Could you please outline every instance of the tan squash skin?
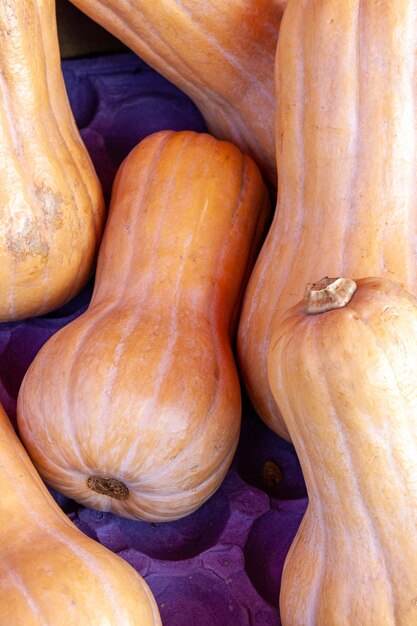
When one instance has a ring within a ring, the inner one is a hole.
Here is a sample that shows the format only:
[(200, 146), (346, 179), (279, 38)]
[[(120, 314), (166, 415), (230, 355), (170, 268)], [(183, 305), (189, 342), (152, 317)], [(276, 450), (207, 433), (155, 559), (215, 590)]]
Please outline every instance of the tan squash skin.
[(4, 409), (0, 406), (0, 478), (2, 489), (0, 504), (0, 556), (1, 560), (0, 579), (0, 626), (99, 626), (160, 626), (161, 622), (156, 604), (147, 584), (128, 563), (79, 531), (56, 504), (38, 475), (6, 416)]
[(304, 285), (324, 275), (385, 276), (396, 280), (417, 295), (417, 205), (416, 100), (417, 86), (414, 65), (417, 42), (417, 15), (413, 1), (377, 2), (370, 0), (289, 0), (280, 30), (276, 72), (278, 105), (276, 134), (279, 188), (277, 208), (273, 222), (249, 283), (244, 302), (238, 335), (238, 356), (242, 375), (255, 408), (270, 428), (288, 440), (289, 435), (267, 383), (266, 362), (273, 318), (301, 299)]
[(270, 181), (276, 185), (276, 167), (274, 137), (275, 98), (274, 93), (274, 62), (281, 17), (288, 0), (180, 0), (70, 0), (80, 9), (116, 36), (134, 51), (146, 62), (188, 94), (204, 116), (210, 132), (220, 139), (227, 139), (252, 156)]
[(417, 622), (417, 481), (417, 299), (387, 278), (356, 279), (357, 289), (349, 303), (342, 308), (313, 315), (306, 314), (303, 303), (294, 306), (273, 329), (268, 360), (269, 380), (300, 460), (309, 496), (307, 510), (285, 561), (280, 597), (280, 607), (283, 626), (414, 626)]
[(20, 319), (48, 312), (67, 302), (80, 290), (91, 274), (103, 228), (105, 214), (101, 188), (89, 157), (77, 130), (68, 101), (62, 76), (55, 20), (55, 3), (51, 0), (1, 0), (0, 5), (0, 209), (0, 322)]
[[(119, 171), (113, 190), (110, 212), (99, 256), (94, 295), (87, 311), (51, 338), (40, 351), (25, 376), (18, 398), (18, 422), (20, 433), (40, 474), (60, 491), (93, 508), (109, 510), (126, 517), (153, 520), (178, 519), (199, 507), (219, 486), (232, 460), (239, 436), (241, 410), (240, 387), (231, 347), (240, 297), (269, 212), (268, 195), (256, 165), (233, 145), (200, 133), (163, 131), (145, 139), (127, 158)], [(98, 477), (120, 480), (97, 488)]]

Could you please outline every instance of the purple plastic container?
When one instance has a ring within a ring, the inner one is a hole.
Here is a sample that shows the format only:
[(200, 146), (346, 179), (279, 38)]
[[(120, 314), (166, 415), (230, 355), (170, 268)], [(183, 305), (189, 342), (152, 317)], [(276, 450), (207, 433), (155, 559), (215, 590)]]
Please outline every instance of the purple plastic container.
[[(86, 508), (52, 491), (59, 505), (82, 531), (125, 559), (146, 579), (156, 598), (164, 626), (280, 626), (278, 599), (283, 562), (307, 506), (307, 497), (301, 470), (293, 447), (267, 429), (250, 407), (245, 401), (240, 443), (231, 468), (222, 486), (197, 512), (179, 521), (168, 523), (136, 522)], [(206, 127), (200, 114), (188, 97), (146, 65), (133, 52), (89, 59), (63, 61), (63, 72), (73, 113), (102, 184), (107, 201), (117, 168), (131, 149), (145, 136), (162, 129), (205, 131)], [(0, 324), (0, 399), (11, 419), (15, 420), (17, 395), (23, 376), (39, 349), (52, 334), (84, 311), (92, 294), (92, 281), (72, 302), (51, 314), (14, 323)]]

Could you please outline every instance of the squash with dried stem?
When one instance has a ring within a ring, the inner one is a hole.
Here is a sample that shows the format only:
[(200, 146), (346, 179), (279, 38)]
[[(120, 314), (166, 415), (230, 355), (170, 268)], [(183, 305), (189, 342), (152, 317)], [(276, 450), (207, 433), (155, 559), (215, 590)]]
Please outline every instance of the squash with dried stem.
[(127, 156), (116, 177), (107, 225), (99, 255), (94, 292), (88, 310), (49, 339), (33, 361), (23, 381), (18, 398), (18, 426), (26, 446), (41, 475), (58, 490), (88, 506), (133, 518), (159, 521), (177, 519), (197, 509), (220, 485), (231, 463), (239, 438), (241, 411), (240, 385), (231, 345), (242, 293), (269, 216), (269, 195), (254, 162), (234, 146), (203, 133), (163, 131), (146, 138)]
[(417, 622), (417, 485), (416, 481), (417, 455), (417, 299), (395, 282), (382, 278), (346, 279), (324, 279), (308, 287), (304, 300), (284, 314), (273, 329), (268, 357), (268, 372), (270, 385), (299, 457), (309, 497), (307, 510), (285, 561), (280, 594), (280, 608), (283, 626), (359, 625), (364, 626), (414, 626)]
[(417, 205), (416, 186), (417, 152), (415, 148), (417, 135), (415, 51), (417, 46), (417, 15), (414, 1), (376, 2), (372, 0), (289, 0), (281, 25), (277, 54), (276, 77), (277, 101), (276, 137), (279, 189), (274, 220), (250, 280), (243, 305), (238, 335), (238, 355), (242, 377), (255, 408), (269, 427), (284, 438), (290, 438), (268, 384), (266, 362), (274, 316), (278, 316), (302, 298), (302, 286), (322, 275), (383, 276), (397, 281), (417, 295)]

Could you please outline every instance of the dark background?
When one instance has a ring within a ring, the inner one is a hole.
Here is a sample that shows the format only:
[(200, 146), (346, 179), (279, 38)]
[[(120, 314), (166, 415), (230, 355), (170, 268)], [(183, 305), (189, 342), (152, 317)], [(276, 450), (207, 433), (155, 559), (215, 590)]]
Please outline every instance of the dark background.
[(56, 0), (56, 9), (58, 29), (58, 34), (61, 52), (61, 57), (66, 59), (97, 54), (112, 53), (127, 50), (125, 46), (118, 40), (75, 7), (69, 0)]

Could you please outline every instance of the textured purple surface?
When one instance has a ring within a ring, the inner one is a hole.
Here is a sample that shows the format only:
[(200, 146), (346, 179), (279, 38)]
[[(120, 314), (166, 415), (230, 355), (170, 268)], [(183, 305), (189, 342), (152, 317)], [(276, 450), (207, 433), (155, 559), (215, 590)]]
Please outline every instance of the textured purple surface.
[[(193, 514), (176, 522), (160, 524), (133, 521), (85, 508), (57, 493), (52, 493), (60, 505), (81, 530), (130, 562), (147, 581), (157, 600), (164, 626), (279, 626), (278, 595), (284, 559), (306, 508), (307, 498), (301, 471), (293, 447), (267, 429), (246, 403), (239, 447), (232, 466), (222, 486), (206, 504)], [(188, 98), (132, 54), (64, 62), (63, 69), (73, 112), (108, 198), (117, 167), (133, 146), (150, 133), (163, 129), (205, 131), (204, 120)], [(20, 322), (0, 325), (0, 399), (11, 418), (15, 419), (17, 393), (26, 369), (44, 342), (55, 332), (85, 310), (91, 295), (92, 282), (71, 303), (49, 315)], [(265, 473), (265, 467), (280, 468), (272, 477)]]

